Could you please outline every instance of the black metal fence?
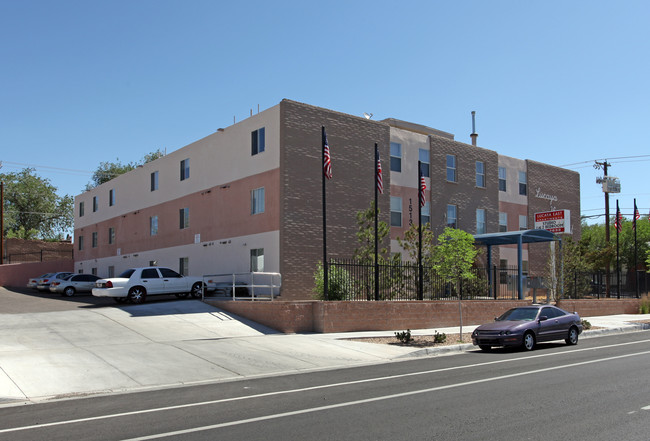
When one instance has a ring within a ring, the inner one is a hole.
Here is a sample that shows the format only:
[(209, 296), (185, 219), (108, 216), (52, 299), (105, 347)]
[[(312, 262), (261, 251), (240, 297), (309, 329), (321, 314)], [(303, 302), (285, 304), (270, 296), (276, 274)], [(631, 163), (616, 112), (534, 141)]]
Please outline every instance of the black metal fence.
[(66, 251), (64, 250), (41, 250), (36, 252), (7, 254), (4, 259), (4, 263), (17, 263), (40, 262), (52, 260), (67, 259), (73, 259), (73, 250)]
[[(474, 278), (469, 281), (463, 281), (459, 286), (445, 282), (431, 267), (423, 266), (423, 281), (422, 300), (448, 300), (457, 299), (459, 294), (462, 299), (515, 300), (519, 298), (519, 275), (517, 266), (487, 268), (481, 267), (473, 268)], [(650, 278), (646, 272), (621, 276), (620, 291), (617, 277), (614, 273), (610, 273), (610, 284), (609, 297), (605, 288), (607, 278), (604, 272), (595, 273), (570, 273), (564, 275), (564, 280), (557, 279), (555, 297), (578, 299), (585, 298), (635, 298), (648, 293)], [(328, 264), (329, 277), (328, 290), (328, 300), (375, 301), (375, 264), (351, 260), (331, 259)], [(391, 262), (378, 265), (379, 283), (378, 300), (418, 300), (418, 265), (411, 262)], [(533, 276), (523, 273), (522, 285), (524, 290), (523, 298), (531, 298), (535, 302), (542, 302), (552, 300), (551, 289), (552, 283), (547, 277)], [(564, 282), (564, 294), (560, 287)]]

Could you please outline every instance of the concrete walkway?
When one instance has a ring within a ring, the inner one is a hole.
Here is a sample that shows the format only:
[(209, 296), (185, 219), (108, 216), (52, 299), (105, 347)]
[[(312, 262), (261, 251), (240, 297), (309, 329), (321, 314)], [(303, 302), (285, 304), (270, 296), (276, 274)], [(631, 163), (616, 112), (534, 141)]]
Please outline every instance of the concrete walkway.
[[(184, 301), (24, 314), (0, 314), (0, 405), (4, 405), (94, 394), (141, 390), (173, 385), (192, 384), (379, 363), (406, 358), (436, 355), (462, 350), (474, 350), (472, 344), (433, 348), (418, 348), (375, 344), (344, 340), (350, 338), (380, 336), (395, 336), (393, 332), (361, 332), (338, 334), (302, 334), (286, 335), (235, 316), (198, 301)], [(607, 332), (624, 332), (645, 329), (634, 321), (650, 320), (650, 315), (622, 315), (586, 318), (594, 325), (605, 329), (584, 332), (582, 338)], [(458, 327), (435, 329), (439, 332), (458, 333)], [(413, 335), (431, 335), (435, 330), (416, 330)], [(476, 326), (464, 326), (463, 332), (471, 332)]]

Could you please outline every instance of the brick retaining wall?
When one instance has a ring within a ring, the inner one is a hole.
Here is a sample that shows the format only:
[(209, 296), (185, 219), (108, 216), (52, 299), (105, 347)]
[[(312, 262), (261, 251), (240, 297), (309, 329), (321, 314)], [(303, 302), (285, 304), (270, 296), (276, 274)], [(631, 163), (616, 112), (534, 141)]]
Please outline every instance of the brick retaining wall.
[[(363, 302), (279, 301), (268, 302), (238, 301), (208, 299), (206, 302), (221, 309), (251, 320), (284, 333), (317, 332), (328, 333), (379, 330), (434, 329), (438, 327), (459, 326), (458, 301)], [(576, 311), (582, 316), (595, 316), (638, 313), (639, 301), (635, 299), (623, 300), (565, 300), (558, 303), (559, 307), (569, 311)], [(528, 305), (530, 301), (469, 301), (462, 301), (463, 325), (474, 325), (489, 322), (509, 308)]]

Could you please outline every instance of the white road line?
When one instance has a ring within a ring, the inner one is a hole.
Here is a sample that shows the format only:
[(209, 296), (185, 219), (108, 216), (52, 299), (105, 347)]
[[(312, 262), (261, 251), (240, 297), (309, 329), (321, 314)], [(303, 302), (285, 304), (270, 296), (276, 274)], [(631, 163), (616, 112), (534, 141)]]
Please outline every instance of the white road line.
[(300, 410), (229, 422), (176, 431), (157, 434), (123, 440), (124, 441), (143, 441), (204, 431), (268, 420), (340, 408), (399, 398), (449, 389), (490, 382), (553, 371), (567, 368), (631, 357), (633, 356), (650, 354), (650, 350), (640, 353), (623, 355), (553, 367), (518, 373), (448, 385), (401, 393), (388, 395), (366, 399)]
[[(512, 359), (502, 360), (459, 366), (387, 376), (337, 383), (280, 391), (215, 400), (184, 404), (105, 415), (46, 423), (4, 429), (0, 429), (0, 433), (5, 433), (35, 429), (115, 418), (173, 410), (211, 405), (223, 403), (283, 395), (330, 388), (398, 379), (408, 377), (432, 374), (448, 371), (481, 367), (492, 365), (509, 363), (519, 361), (552, 356), (566, 355), (577, 352), (603, 349), (620, 346), (650, 342), (650, 338), (646, 340), (611, 345), (607, 345), (591, 348), (573, 349), (568, 352), (561, 352), (545, 354), (529, 355)], [(629, 354), (628, 356), (645, 354), (646, 352), (635, 354)]]
[(643, 410), (650, 410), (650, 405), (646, 406), (641, 408)]

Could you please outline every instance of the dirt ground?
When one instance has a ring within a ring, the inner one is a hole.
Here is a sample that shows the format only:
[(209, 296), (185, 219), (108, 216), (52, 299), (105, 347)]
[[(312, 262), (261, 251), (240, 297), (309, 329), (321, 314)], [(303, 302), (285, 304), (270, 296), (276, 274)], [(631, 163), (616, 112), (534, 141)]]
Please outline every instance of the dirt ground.
[(436, 344), (434, 335), (428, 335), (420, 336), (418, 335), (412, 336), (412, 340), (408, 343), (401, 343), (395, 336), (391, 337), (354, 338), (350, 340), (379, 344), (387, 344), (399, 346), (420, 347), (448, 346), (460, 344), (471, 343), (471, 333), (463, 333), (463, 337), (461, 342), (460, 334), (457, 333), (453, 334), (446, 334), (446, 338), (444, 342)]

